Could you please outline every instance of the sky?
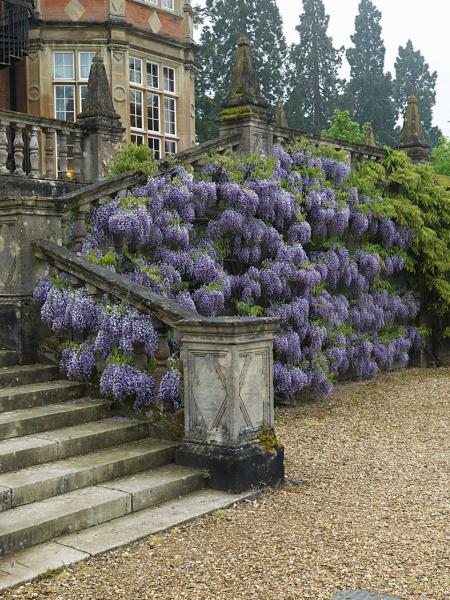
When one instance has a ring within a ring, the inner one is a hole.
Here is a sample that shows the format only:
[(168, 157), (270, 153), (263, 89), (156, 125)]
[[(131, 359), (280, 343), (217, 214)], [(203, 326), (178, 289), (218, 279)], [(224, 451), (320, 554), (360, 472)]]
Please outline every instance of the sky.
[[(404, 46), (410, 37), (415, 49), (421, 50), (432, 71), (438, 71), (437, 92), (437, 101), (434, 111), (434, 124), (439, 126), (446, 136), (450, 136), (450, 49), (449, 44), (450, 0), (384, 0), (373, 0), (382, 14), (383, 35), (386, 47), (386, 70), (393, 72), (399, 45)], [(354, 30), (354, 20), (358, 10), (359, 0), (324, 0), (327, 12), (330, 16), (329, 34), (332, 36), (335, 47), (345, 46), (347, 49), (351, 44), (350, 36)], [(289, 43), (299, 41), (295, 29), (302, 11), (302, 0), (276, 0), (284, 21), (286, 37)], [(348, 64), (344, 58), (343, 72), (346, 77), (349, 72)], [(204, 0), (200, 0), (199, 4), (204, 5)]]

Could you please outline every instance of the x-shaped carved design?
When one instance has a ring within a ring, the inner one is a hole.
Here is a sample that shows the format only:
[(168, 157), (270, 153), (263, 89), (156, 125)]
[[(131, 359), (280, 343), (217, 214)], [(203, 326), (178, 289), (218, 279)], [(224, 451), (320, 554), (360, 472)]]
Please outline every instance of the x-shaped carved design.
[(4, 286), (5, 287), (6, 287), (11, 284), (16, 270), (17, 261), (17, 257), (15, 255), (14, 257), (9, 270), (6, 274), (6, 277), (3, 277), (3, 275), (0, 275), (0, 278)]

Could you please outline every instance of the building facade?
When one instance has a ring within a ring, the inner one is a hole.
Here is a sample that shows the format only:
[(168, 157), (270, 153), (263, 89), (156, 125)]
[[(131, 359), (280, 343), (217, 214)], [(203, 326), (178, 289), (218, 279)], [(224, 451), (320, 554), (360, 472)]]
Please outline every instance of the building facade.
[[(138, 144), (147, 144), (159, 159), (191, 147), (195, 142), (193, 9), (187, 0), (36, 0), (34, 17), (29, 24), (29, 50), (27, 60), (2, 70), (0, 108), (7, 108), (39, 116), (75, 122), (83, 107), (91, 63), (96, 53), (102, 57), (106, 68), (115, 108), (125, 129), (125, 139)], [(9, 99), (5, 89), (5, 82), (9, 87)]]

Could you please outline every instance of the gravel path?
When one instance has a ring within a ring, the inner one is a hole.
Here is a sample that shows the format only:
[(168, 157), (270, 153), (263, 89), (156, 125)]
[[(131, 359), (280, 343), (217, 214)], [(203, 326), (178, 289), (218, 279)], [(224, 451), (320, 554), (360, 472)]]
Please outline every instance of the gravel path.
[(332, 401), (322, 401), (279, 411), (277, 428), (279, 437), (286, 447), (287, 476), (301, 483), (278, 492), (268, 491), (257, 500), (206, 517), (166, 533), (69, 568), (52, 579), (30, 584), (1, 596), (6, 599), (113, 600), (171, 599), (208, 600), (330, 600), (337, 590), (359, 588), (398, 595), (404, 600), (448, 600), (450, 596), (448, 536), (448, 498), (450, 369), (435, 370), (411, 370), (385, 375), (372, 382), (352, 383), (339, 386)]

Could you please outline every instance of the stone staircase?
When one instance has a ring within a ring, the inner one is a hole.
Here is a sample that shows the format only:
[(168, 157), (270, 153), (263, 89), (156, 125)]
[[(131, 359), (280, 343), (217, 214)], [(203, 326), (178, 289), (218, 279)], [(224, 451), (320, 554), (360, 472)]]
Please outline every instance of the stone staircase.
[(177, 443), (149, 438), (147, 422), (111, 416), (109, 400), (88, 398), (84, 384), (58, 380), (58, 367), (42, 364), (15, 366), (17, 358), (14, 352), (0, 351), (0, 590), (23, 582), (45, 571), (110, 549), (216, 509), (232, 504), (243, 497), (205, 489), (205, 481), (199, 470), (178, 466), (173, 462)]

